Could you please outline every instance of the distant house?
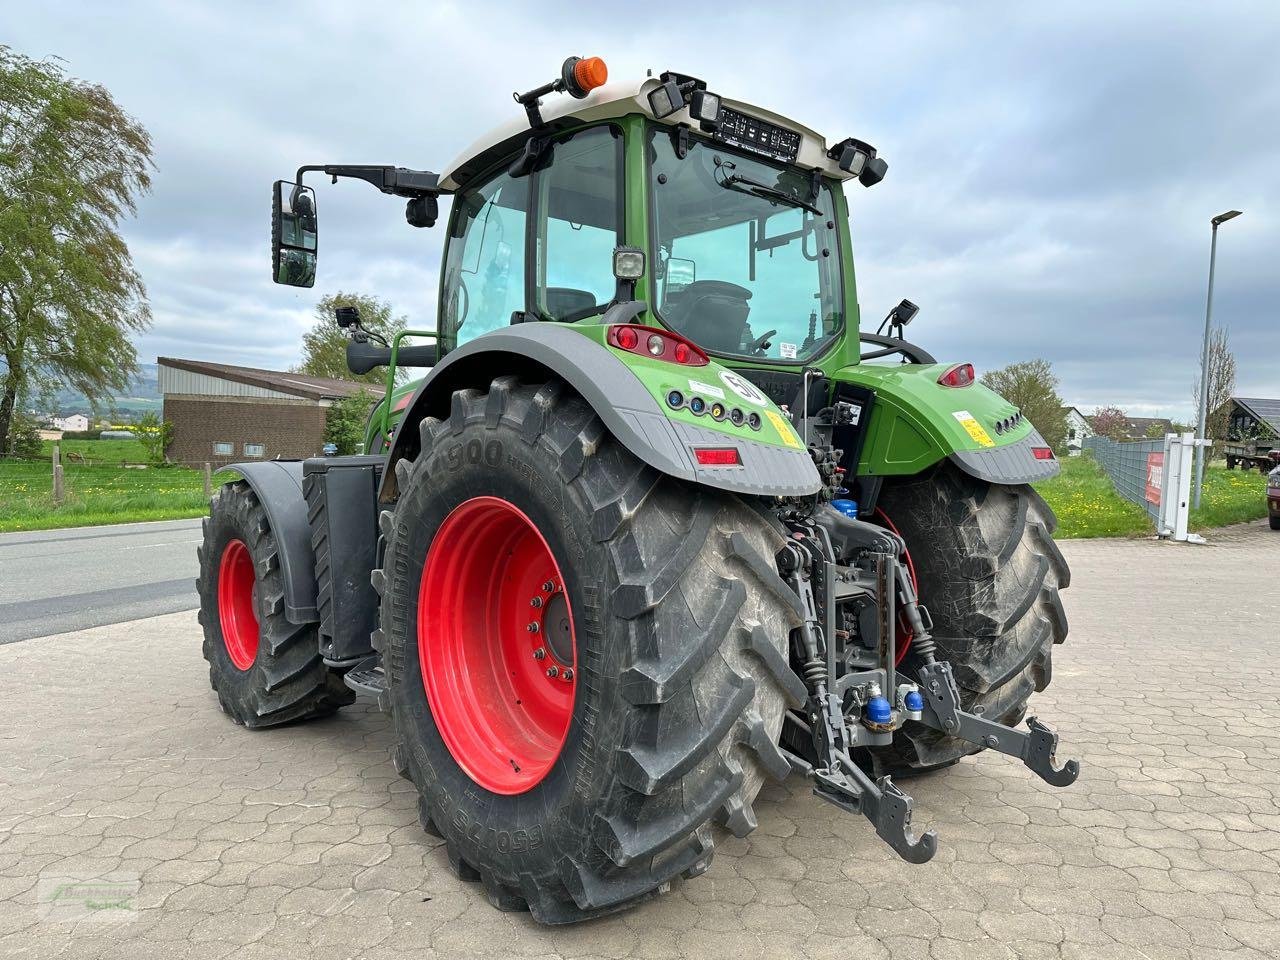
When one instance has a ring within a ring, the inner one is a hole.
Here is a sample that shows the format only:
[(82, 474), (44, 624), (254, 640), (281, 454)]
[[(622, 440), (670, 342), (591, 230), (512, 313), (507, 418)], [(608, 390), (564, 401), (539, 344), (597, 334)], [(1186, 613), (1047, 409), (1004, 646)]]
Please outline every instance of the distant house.
[[(1124, 431), (1124, 435), (1121, 439), (1128, 441), (1163, 438), (1166, 434), (1175, 432), (1172, 421), (1166, 418), (1127, 417)], [(1092, 429), (1093, 417), (1088, 418)]]
[(1280, 399), (1243, 398), (1232, 396), (1228, 402), (1227, 437), (1214, 439), (1242, 440), (1280, 438)]
[(1066, 443), (1069, 455), (1076, 456), (1080, 454), (1084, 440), (1093, 435), (1094, 431), (1087, 417), (1081, 413), (1079, 409), (1073, 406), (1063, 407), (1068, 427)]
[(163, 418), (172, 424), (174, 439), (166, 454), (174, 461), (194, 464), (209, 462), (216, 467), (233, 462), (257, 459), (301, 459), (322, 453), (327, 408), (336, 400), (365, 391), (372, 399), (382, 397), (384, 389), (373, 385), (292, 373), (193, 360), (162, 357), (158, 359), (158, 385), (163, 397)]
[(55, 429), (66, 431), (88, 431), (91, 425), (89, 418), (82, 414), (74, 414), (67, 417), (53, 417), (52, 424)]

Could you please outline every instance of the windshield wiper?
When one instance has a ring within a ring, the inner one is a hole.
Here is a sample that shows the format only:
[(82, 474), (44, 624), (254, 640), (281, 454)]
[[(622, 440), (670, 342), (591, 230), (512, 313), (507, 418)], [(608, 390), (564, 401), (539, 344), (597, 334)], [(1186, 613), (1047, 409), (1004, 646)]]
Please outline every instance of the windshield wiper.
[(793, 207), (803, 209), (819, 217), (824, 216), (823, 211), (812, 204), (774, 186), (769, 185), (738, 173), (727, 174), (719, 183), (725, 188), (752, 194), (771, 201), (780, 202)]

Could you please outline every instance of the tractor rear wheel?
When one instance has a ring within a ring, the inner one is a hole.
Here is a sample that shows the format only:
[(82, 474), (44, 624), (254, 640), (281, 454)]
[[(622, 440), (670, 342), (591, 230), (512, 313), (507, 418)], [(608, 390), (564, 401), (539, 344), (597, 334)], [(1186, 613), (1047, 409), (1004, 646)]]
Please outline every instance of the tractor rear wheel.
[(756, 826), (751, 804), (766, 777), (785, 778), (789, 767), (776, 745), (785, 707), (782, 679), (793, 615), (772, 559), (784, 541), (779, 527), (736, 497), (660, 475), (620, 446), (585, 402), (559, 381), (531, 385), (500, 377), (488, 389), (455, 392), (448, 420), (428, 418), (420, 424), (421, 453), (395, 467), (400, 499), (379, 521), (386, 540), (385, 563), (373, 580), (382, 597), (376, 644), (383, 652), (397, 744), (393, 761), (419, 789), (423, 828), (443, 838), (450, 865), (459, 878), (482, 882), (489, 901), (502, 910), (529, 910), (543, 923), (568, 923), (621, 909), (709, 866), (716, 822), (743, 836)]
[(238, 723), (254, 729), (328, 715), (354, 700), (355, 694), (344, 685), (340, 674), (325, 665), (320, 656), (316, 624), (292, 624), (284, 615), (284, 590), (277, 545), (264, 509), (249, 484), (242, 480), (224, 485), (211, 502), (210, 516), (203, 520), (203, 543), (198, 549), (200, 569), (196, 585), (200, 598), (199, 620), (204, 631), (203, 654), (210, 666), (210, 681), (224, 711)]
[[(878, 504), (888, 522), (904, 537), (915, 571), (920, 599), (932, 617), (938, 658), (949, 660), (965, 707), (1003, 724), (1016, 725), (1025, 717), (1029, 697), (1050, 683), (1052, 647), (1066, 638), (1067, 622), (1058, 592), (1069, 585), (1069, 569), (1052, 536), (1057, 521), (1050, 507), (1029, 485), (995, 485), (973, 478), (948, 463), (927, 474), (897, 483), (886, 483)], [(908, 774), (945, 766), (981, 748), (909, 721), (891, 746), (870, 751), (878, 772)], [(900, 669), (910, 675), (919, 662), (909, 647)]]

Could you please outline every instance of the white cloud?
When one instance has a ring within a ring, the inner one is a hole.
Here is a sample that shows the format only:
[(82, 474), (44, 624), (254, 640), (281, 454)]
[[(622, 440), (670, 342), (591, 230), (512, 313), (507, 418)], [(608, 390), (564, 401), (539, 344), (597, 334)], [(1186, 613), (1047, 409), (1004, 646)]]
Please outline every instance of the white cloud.
[(155, 189), (125, 230), (152, 297), (156, 326), (139, 342), (143, 360), (168, 352), (277, 367), (296, 361), (300, 335), (320, 294), (344, 287), (383, 295), (418, 326), (433, 326), (442, 229), (415, 231), (403, 222), (401, 202), (353, 182), (321, 188), (321, 281), (311, 293), (288, 290), (268, 281), (269, 184), (305, 162), (382, 162), (439, 169), (487, 129), (516, 115), (510, 93), (549, 79), (567, 53), (604, 55), (615, 77), (674, 67), (698, 75), (725, 94), (773, 108), (837, 137), (854, 133), (878, 145), (891, 164), (884, 184), (850, 190), (860, 301), (873, 324), (904, 295), (924, 308), (911, 332), (938, 356), (970, 359), (986, 368), (1037, 355), (1053, 360), (1069, 402), (1187, 415), (1203, 314), (1209, 216), (1235, 205), (1247, 214), (1222, 229), (1215, 314), (1231, 328), (1243, 394), (1280, 396), (1279, 229), (1280, 8), (1258, 5), (922, 3), (810, 9), (758, 4), (642, 11), (624, 4), (567, 5), (382, 3), (377, 9), (330, 0), (305, 5), (116, 3), (108, 19), (96, 3), (25, 5), (8, 13), (8, 41), (27, 54), (63, 56), (73, 74), (102, 83), (154, 134), (158, 172)]

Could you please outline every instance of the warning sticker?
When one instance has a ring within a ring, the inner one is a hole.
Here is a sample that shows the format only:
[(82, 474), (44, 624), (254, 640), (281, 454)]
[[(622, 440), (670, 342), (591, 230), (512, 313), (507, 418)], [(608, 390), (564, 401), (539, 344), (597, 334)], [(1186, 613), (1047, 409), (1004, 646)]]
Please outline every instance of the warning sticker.
[(789, 422), (776, 411), (766, 409), (765, 414), (778, 432), (782, 440), (787, 446), (799, 449), (802, 445)]
[(720, 400), (724, 400), (726, 395), (723, 389), (694, 380), (689, 379), (689, 389), (694, 392), (703, 394)]
[(978, 421), (966, 410), (954, 411), (953, 415), (974, 441), (985, 447), (994, 447), (994, 442)]
[(784, 359), (796, 359), (798, 352), (798, 347), (795, 343), (779, 342), (780, 357)]

